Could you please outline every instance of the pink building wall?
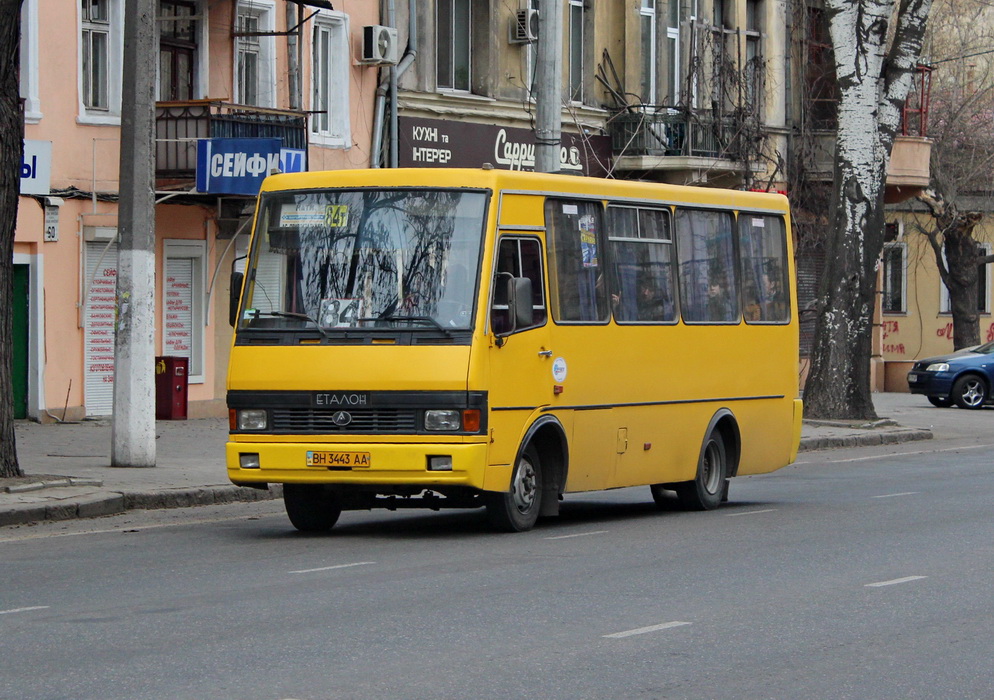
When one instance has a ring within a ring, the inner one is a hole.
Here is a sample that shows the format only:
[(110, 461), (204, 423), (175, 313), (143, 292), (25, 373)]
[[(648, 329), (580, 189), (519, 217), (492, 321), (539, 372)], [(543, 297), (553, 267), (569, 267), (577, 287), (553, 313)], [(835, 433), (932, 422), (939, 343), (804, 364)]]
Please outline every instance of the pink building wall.
[[(25, 139), (52, 142), (51, 187), (53, 196), (60, 196), (58, 241), (45, 241), (43, 197), (21, 195), (14, 249), (15, 263), (29, 265), (31, 280), (28, 416), (39, 420), (76, 419), (86, 416), (84, 338), (82, 306), (85, 286), (83, 227), (117, 227), (117, 203), (102, 196), (118, 194), (119, 126), (80, 123), (79, 4), (58, 0), (24, 0), (27, 13), (34, 12), (36, 33), (24, 32), (27, 47), (34, 41), (37, 62), (22, 69), (36, 72), (39, 119), (27, 119)], [(218, 238), (216, 200), (205, 196), (194, 204), (160, 203), (156, 209), (156, 354), (163, 352), (163, 253), (168, 239), (204, 242), (204, 296), (214, 281), (204, 313), (204, 381), (189, 386), (190, 416), (224, 413), (224, 378), (231, 336), (227, 320), (228, 276), (234, 248), (228, 239)], [(375, 67), (357, 65), (363, 25), (379, 23), (378, 3), (361, 0), (335, 0), (336, 11), (347, 16), (351, 51), (348, 62), (351, 145), (347, 148), (331, 148), (311, 143), (308, 149), (310, 170), (368, 167), (374, 96), (379, 73)], [(231, 29), (236, 0), (202, 1), (209, 14), (206, 68), (199, 74), (208, 78), (196, 98), (232, 99), (235, 55)], [(286, 109), (290, 103), (286, 37), (275, 37), (276, 107)], [(310, 109), (310, 22), (305, 26), (302, 89), (305, 110)], [(277, 33), (287, 28), (286, 0), (272, 0)], [(99, 202), (88, 197), (91, 192), (100, 193)], [(72, 188), (86, 194), (71, 196)], [(315, 10), (307, 7), (305, 17)]]

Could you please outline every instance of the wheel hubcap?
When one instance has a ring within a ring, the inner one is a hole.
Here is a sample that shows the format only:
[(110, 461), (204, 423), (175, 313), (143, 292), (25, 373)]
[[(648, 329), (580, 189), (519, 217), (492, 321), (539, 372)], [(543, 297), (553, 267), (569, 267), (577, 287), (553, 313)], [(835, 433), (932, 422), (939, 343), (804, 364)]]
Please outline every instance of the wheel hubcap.
[(977, 406), (983, 399), (983, 393), (981, 390), (978, 382), (970, 382), (966, 387), (962, 395), (964, 402), (971, 406)]
[(512, 487), (512, 495), (515, 507), (521, 513), (526, 513), (533, 507), (537, 493), (537, 475), (533, 465), (528, 459), (522, 458), (519, 462)]

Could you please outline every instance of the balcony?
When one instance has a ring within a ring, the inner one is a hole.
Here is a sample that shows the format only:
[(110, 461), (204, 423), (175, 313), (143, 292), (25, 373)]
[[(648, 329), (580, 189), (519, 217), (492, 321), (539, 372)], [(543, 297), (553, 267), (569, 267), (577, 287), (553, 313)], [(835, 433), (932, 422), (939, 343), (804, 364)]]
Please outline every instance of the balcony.
[[(898, 134), (895, 138), (892, 148), (885, 184), (885, 202), (890, 203), (897, 203), (914, 197), (929, 185), (930, 177), (930, 157), (932, 142), (928, 137)], [(808, 175), (814, 180), (829, 182), (833, 179), (835, 144), (836, 135), (834, 131), (823, 131), (815, 133), (811, 141), (810, 160)]]
[(729, 117), (717, 118), (707, 113), (690, 113), (670, 111), (629, 111), (618, 111), (608, 122), (616, 171), (637, 171), (670, 172), (669, 181), (692, 181), (701, 182), (716, 176), (740, 175), (747, 167), (754, 172), (762, 172), (763, 165), (751, 162), (749, 155), (756, 149), (749, 134), (754, 133), (757, 127), (753, 120), (742, 120)]
[(307, 149), (307, 115), (303, 112), (231, 104), (216, 100), (197, 100), (178, 102), (157, 102), (156, 107), (156, 180), (188, 181), (195, 178), (197, 162), (197, 140), (205, 138), (280, 138), (285, 148)]

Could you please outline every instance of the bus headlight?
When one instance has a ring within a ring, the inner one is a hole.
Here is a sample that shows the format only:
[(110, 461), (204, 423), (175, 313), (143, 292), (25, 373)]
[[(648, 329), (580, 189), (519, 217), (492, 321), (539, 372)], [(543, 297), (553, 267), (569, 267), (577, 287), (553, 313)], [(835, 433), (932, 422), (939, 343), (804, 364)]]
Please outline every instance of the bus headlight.
[(435, 431), (459, 431), (461, 427), (461, 411), (457, 410), (446, 410), (432, 409), (425, 412), (424, 421), (426, 430)]
[(267, 428), (267, 411), (258, 409), (243, 409), (237, 411), (237, 430), (263, 430)]
[(949, 363), (935, 363), (931, 364), (927, 367), (926, 371), (933, 372), (945, 372), (949, 370)]

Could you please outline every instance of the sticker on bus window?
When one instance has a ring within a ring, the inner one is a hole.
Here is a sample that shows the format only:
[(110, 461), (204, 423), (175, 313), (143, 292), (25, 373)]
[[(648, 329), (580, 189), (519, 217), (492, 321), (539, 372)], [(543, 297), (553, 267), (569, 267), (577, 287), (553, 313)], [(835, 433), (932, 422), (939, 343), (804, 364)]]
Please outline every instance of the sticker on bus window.
[(361, 316), (361, 298), (328, 298), (322, 300), (320, 305), (319, 318), (320, 325), (325, 328), (352, 327)]
[(568, 215), (578, 215), (578, 206), (574, 204), (562, 204), (562, 210), (563, 214)]
[(765, 220), (760, 217), (752, 217), (752, 227), (757, 228), (765, 228)]
[(323, 208), (316, 207), (310, 208), (298, 208), (293, 204), (284, 204), (280, 211), (279, 228), (294, 228), (304, 226), (325, 226), (326, 213)]
[(590, 215), (586, 215), (579, 220), (579, 232), (583, 266), (585, 268), (594, 268), (598, 267), (598, 254), (596, 237), (595, 222), (594, 216)]
[(348, 223), (349, 206), (346, 204), (330, 204), (326, 206), (326, 214), (324, 224), (330, 228), (342, 228), (347, 227)]

